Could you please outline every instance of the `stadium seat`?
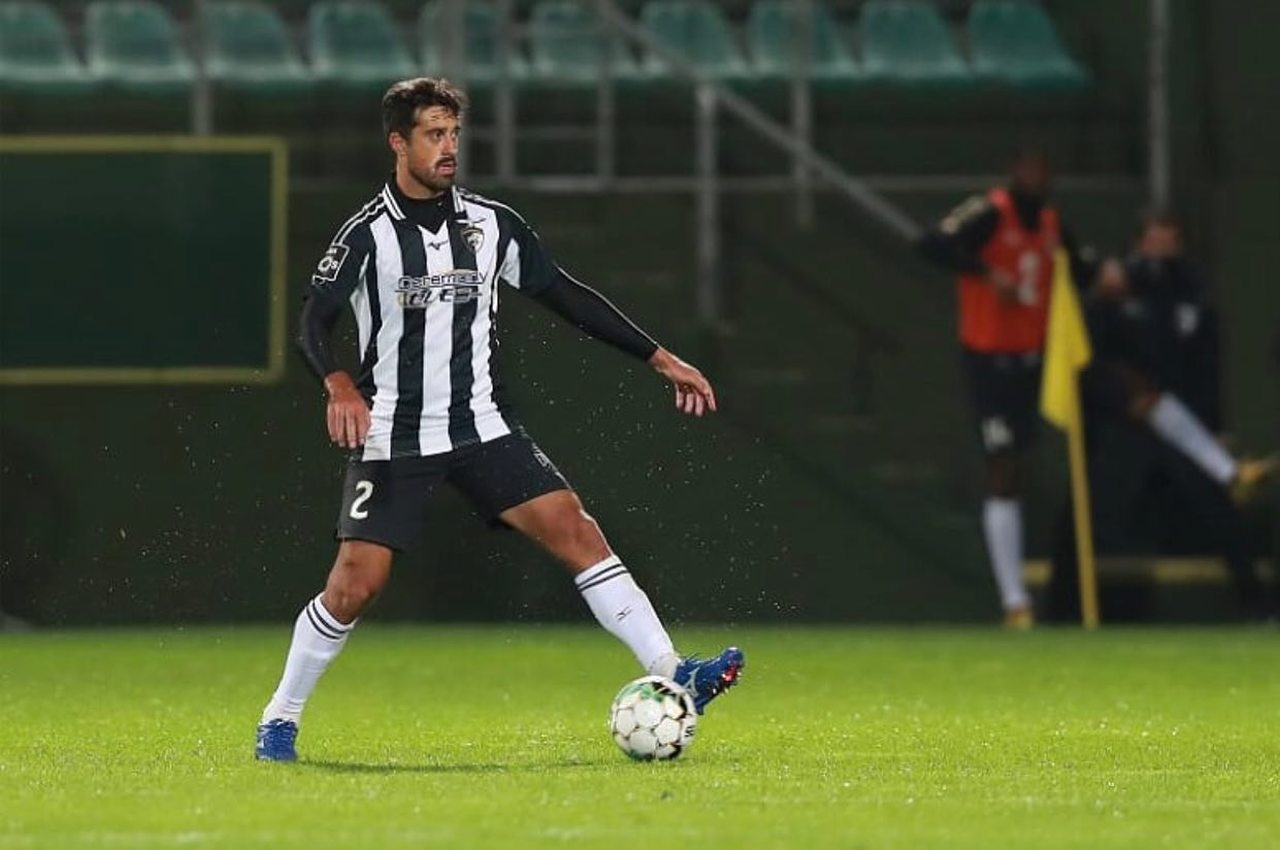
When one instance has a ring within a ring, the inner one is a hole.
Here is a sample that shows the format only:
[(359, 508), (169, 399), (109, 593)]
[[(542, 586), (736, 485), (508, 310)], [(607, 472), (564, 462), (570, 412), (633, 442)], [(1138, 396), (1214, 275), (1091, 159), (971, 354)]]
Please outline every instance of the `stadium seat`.
[(91, 73), (115, 86), (150, 93), (172, 93), (187, 88), (195, 76), (194, 68), (181, 43), (175, 25), (167, 12), (159, 5), (149, 0), (98, 0), (87, 7), (85, 22), (87, 64)]
[(924, 0), (868, 0), (861, 12), (862, 62), (864, 71), (872, 78), (907, 84), (951, 84), (969, 82), (972, 78), (969, 67), (957, 48), (946, 24), (933, 4)]
[(41, 93), (75, 93), (86, 91), (93, 82), (73, 52), (67, 33), (60, 20), (50, 7), (41, 2), (2, 2), (0, 6), (0, 87), (16, 90), (30, 90)]
[(380, 4), (363, 0), (321, 0), (309, 10), (309, 39), (313, 73), (317, 79), (342, 86), (358, 88), (380, 88), (396, 80), (415, 76), (418, 72), (387, 11)]
[[(501, 24), (495, 4), (486, 0), (472, 0), (463, 4), (463, 24), (466, 35), (465, 43), (466, 79), (470, 81), (489, 81), (499, 77), (499, 59)], [(447, 70), (444, 66), (446, 53), (445, 42), (448, 37), (449, 23), (447, 18), (448, 0), (435, 0), (423, 7), (418, 21), (419, 37), (424, 67), (429, 74), (442, 74)], [(516, 45), (512, 43), (507, 68), (508, 77), (519, 79), (527, 75), (528, 68)]]
[(967, 19), (974, 73), (981, 78), (1040, 88), (1076, 89), (1088, 84), (1089, 77), (1085, 69), (1067, 54), (1050, 19), (1040, 6), (1024, 2), (1010, 2), (1006, 0), (977, 0)]
[(206, 43), (207, 68), (210, 78), (229, 87), (260, 92), (294, 92), (310, 83), (310, 74), (301, 61), (277, 12), (256, 0), (225, 0), (208, 4)]
[[(750, 71), (742, 55), (742, 51), (720, 9), (704, 0), (651, 0), (641, 10), (641, 22), (660, 44), (684, 57), (702, 71), (715, 77), (730, 79), (748, 77)], [(644, 62), (644, 69), (651, 74), (666, 74), (667, 70), (664, 63), (656, 56), (647, 56)]]
[[(752, 59), (758, 73), (765, 76), (780, 77), (790, 76), (794, 60), (793, 35), (797, 21), (796, 7), (788, 0), (757, 0), (750, 11), (747, 23), (747, 38)], [(861, 76), (861, 70), (843, 36), (838, 24), (824, 3), (813, 3), (811, 53), (811, 76), (816, 79), (851, 80)]]
[[(533, 75), (539, 78), (581, 83), (599, 79), (605, 55), (602, 47), (607, 37), (607, 32), (589, 9), (575, 0), (543, 0), (532, 11), (530, 22), (530, 46)], [(609, 56), (609, 71), (615, 77), (634, 78), (640, 70), (621, 36), (612, 40), (613, 49)]]

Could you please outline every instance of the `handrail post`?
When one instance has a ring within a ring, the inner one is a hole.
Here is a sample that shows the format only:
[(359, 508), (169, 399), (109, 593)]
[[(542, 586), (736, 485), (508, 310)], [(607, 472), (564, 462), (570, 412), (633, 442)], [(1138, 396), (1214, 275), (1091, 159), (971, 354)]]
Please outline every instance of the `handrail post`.
[[(794, 0), (796, 9), (792, 37), (793, 58), (791, 86), (792, 118), (792, 132), (808, 148), (812, 148), (812, 134), (813, 124), (810, 80), (813, 64), (812, 60), (814, 21), (813, 0)], [(803, 156), (803, 151), (798, 149), (793, 158), (793, 177), (795, 185), (795, 214), (797, 227), (807, 228), (812, 225), (814, 214), (811, 175)]]
[(498, 48), (498, 63), (495, 93), (496, 168), (498, 179), (506, 185), (513, 181), (516, 173), (516, 152), (515, 145), (516, 123), (516, 107), (510, 73), (510, 62), (515, 53), (513, 49), (513, 0), (499, 0), (496, 8), (499, 19)]
[(191, 131), (193, 135), (202, 136), (212, 135), (214, 118), (212, 82), (209, 77), (207, 64), (208, 56), (207, 46), (208, 34), (208, 10), (206, 0), (195, 0), (194, 8), (191, 44), (196, 76), (191, 94)]
[[(464, 13), (465, 5), (464, 0), (446, 0), (444, 11), (445, 18), (442, 61), (444, 74), (451, 82), (465, 90), (467, 73), (467, 27)], [(469, 134), (463, 133), (460, 140), (460, 147), (457, 167), (459, 180), (464, 180), (469, 166), (470, 139)]]
[(607, 186), (616, 175), (615, 145), (616, 131), (616, 116), (614, 56), (617, 34), (613, 27), (607, 26), (604, 5), (609, 0), (596, 0), (595, 5), (597, 27), (601, 30), (600, 42), (602, 47), (600, 72), (596, 88), (596, 156), (597, 176), (603, 186)]
[(717, 96), (713, 86), (700, 82), (695, 89), (696, 109), (697, 215), (697, 315), (704, 325), (713, 329), (719, 327), (721, 316), (719, 218), (719, 203), (717, 179)]
[(1169, 204), (1171, 192), (1171, 161), (1169, 127), (1168, 70), (1168, 47), (1171, 11), (1169, 0), (1150, 0), (1150, 30), (1148, 46), (1148, 145), (1149, 204), (1155, 208), (1165, 208)]

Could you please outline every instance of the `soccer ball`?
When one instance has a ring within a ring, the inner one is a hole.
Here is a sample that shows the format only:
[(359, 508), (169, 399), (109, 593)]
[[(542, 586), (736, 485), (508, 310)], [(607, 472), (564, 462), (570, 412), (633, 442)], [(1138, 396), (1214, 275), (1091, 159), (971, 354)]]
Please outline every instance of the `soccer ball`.
[(624, 753), (636, 760), (668, 760), (678, 756), (691, 744), (696, 727), (697, 717), (692, 697), (672, 680), (659, 676), (646, 676), (630, 682), (620, 690), (612, 705), (609, 722), (613, 739)]

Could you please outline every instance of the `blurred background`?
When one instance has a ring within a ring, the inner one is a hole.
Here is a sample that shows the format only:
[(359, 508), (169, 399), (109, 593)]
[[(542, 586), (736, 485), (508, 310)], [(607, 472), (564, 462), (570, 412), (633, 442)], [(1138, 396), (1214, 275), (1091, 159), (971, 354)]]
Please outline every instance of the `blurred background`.
[[(523, 421), (579, 490), (619, 551), (676, 620), (992, 621), (999, 612), (977, 518), (981, 463), (957, 355), (953, 279), (925, 262), (909, 241), (969, 195), (1000, 184), (1015, 148), (1043, 148), (1054, 170), (1053, 198), (1079, 239), (1103, 254), (1126, 254), (1148, 208), (1175, 208), (1219, 316), (1220, 350), (1214, 364), (1224, 430), (1242, 451), (1280, 445), (1280, 243), (1274, 234), (1280, 186), (1276, 5), (1184, 0), (617, 0), (199, 0), (2, 0), (0, 26), (0, 610), (33, 625), (290, 619), (329, 569), (343, 458), (325, 439), (322, 392), (290, 344), (305, 284), (338, 225), (384, 181), (391, 163), (380, 128), (379, 98), (391, 80), (424, 74), (449, 76), (470, 92), (462, 183), (517, 207), (569, 271), (603, 291), (669, 348), (704, 368), (723, 402), (719, 417), (689, 423), (674, 413), (662, 381), (518, 297), (504, 301), (503, 360)], [(486, 533), (460, 498), (442, 495), (421, 550), (401, 559), (377, 617), (439, 620), (581, 619), (583, 606), (557, 566), (509, 533)], [(1167, 513), (1101, 561), (1104, 619), (1185, 620), (1230, 617), (1233, 591), (1211, 549), (1163, 532), (1182, 523)], [(1047, 431), (1037, 445), (1026, 485), (1030, 583), (1042, 594), (1054, 522), (1068, 493), (1062, 441)], [(1274, 492), (1248, 508), (1249, 546), (1263, 575), (1273, 575), (1280, 530)]]

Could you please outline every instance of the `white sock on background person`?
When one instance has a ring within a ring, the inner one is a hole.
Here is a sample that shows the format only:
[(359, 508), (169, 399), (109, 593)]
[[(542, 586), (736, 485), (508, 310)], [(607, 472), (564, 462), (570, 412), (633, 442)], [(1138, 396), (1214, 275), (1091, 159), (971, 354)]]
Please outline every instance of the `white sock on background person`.
[(1022, 577), (1023, 559), (1023, 529), (1020, 503), (1018, 499), (992, 497), (985, 500), (983, 510), (983, 527), (993, 571), (999, 591), (1002, 605), (1006, 611), (1029, 606), (1030, 602)]
[(674, 674), (679, 658), (647, 595), (640, 589), (617, 556), (611, 556), (575, 576), (575, 584), (601, 626), (628, 646), (647, 673), (669, 677)]
[(1152, 408), (1147, 418), (1150, 427), (1162, 438), (1186, 456), (1210, 477), (1224, 486), (1230, 484), (1237, 475), (1237, 463), (1195, 415), (1175, 396), (1169, 393), (1163, 393)]
[(341, 651), (356, 621), (345, 625), (339, 623), (323, 605), (320, 595), (307, 604), (297, 618), (283, 674), (276, 691), (264, 710), (261, 720), (284, 719), (299, 722), (302, 710), (322, 674)]

